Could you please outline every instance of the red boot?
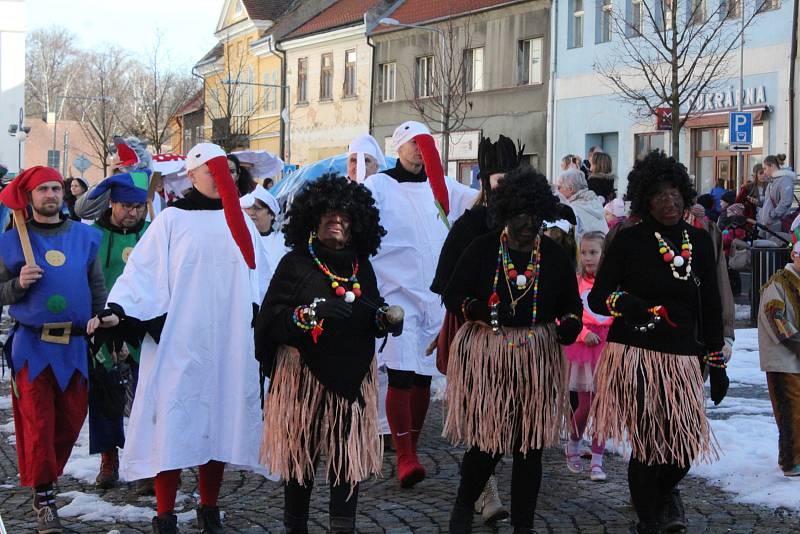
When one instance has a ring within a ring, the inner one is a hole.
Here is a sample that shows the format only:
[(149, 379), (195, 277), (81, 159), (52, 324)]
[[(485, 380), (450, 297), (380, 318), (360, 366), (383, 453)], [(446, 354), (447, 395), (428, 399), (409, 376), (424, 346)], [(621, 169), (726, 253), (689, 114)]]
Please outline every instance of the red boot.
[(386, 412), (396, 450), (397, 462), (397, 474), (402, 488), (410, 488), (425, 478), (426, 472), (419, 462), (416, 455), (412, 441), (411, 424), (411, 409), (410, 400), (411, 390), (395, 388), (389, 386), (386, 401)]
[(410, 398), (411, 416), (412, 445), (415, 456), (417, 453), (417, 446), (419, 438), (423, 428), (430, 401), (430, 387), (424, 387), (414, 386), (411, 390)]

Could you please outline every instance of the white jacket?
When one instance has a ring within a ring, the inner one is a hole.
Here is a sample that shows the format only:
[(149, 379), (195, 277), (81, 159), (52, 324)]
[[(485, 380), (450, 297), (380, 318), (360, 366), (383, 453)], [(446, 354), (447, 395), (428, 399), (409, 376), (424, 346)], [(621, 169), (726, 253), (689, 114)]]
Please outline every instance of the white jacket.
[(599, 231), (606, 235), (609, 229), (604, 212), (603, 199), (588, 189), (581, 189), (565, 202), (574, 212), (577, 220), (576, 233), (576, 241), (579, 242), (582, 235), (589, 232)]

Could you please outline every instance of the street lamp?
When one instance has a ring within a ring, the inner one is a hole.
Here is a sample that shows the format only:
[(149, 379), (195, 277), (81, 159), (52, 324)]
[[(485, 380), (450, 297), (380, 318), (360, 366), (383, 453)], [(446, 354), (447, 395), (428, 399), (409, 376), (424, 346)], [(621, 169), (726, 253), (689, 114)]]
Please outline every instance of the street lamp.
[[(290, 116), (290, 85), (270, 84), (266, 84), (254, 82), (247, 82), (235, 80), (227, 79), (220, 81), (224, 84), (229, 85), (243, 85), (286, 89), (286, 105), (281, 112), (281, 118), (285, 123), (287, 131), (287, 148), (286, 152), (287, 158), (286, 164), (290, 164), (291, 158), (291, 139)], [(284, 110), (286, 114), (283, 114)]]
[(106, 96), (81, 96), (59, 95), (56, 97), (53, 130), (53, 139), (52, 146), (53, 162), (52, 160), (53, 168), (57, 170), (58, 164), (55, 159), (56, 150), (58, 114), (59, 102), (67, 99), (89, 101), (100, 101), (109, 102), (113, 101), (113, 98)]
[[(442, 52), (442, 60), (440, 66), (440, 72), (442, 81), (441, 94), (441, 112), (442, 134), (444, 136), (446, 125), (446, 120), (445, 111), (447, 107), (449, 95), (449, 87), (446, 83), (445, 71), (446, 65), (449, 71), (450, 62), (447, 56), (446, 37), (445, 32), (439, 28), (432, 26), (402, 23), (393, 18), (386, 17), (379, 20), (377, 24), (400, 27), (419, 29), (433, 32), (439, 35)], [(449, 143), (449, 135), (447, 140), (442, 139), (442, 144)], [(446, 152), (448, 147), (443, 147)]]
[(24, 119), (24, 111), (22, 106), (19, 111), (19, 120), (18, 124), (9, 124), (8, 131), (9, 135), (16, 138), (18, 142), (18, 172), (22, 170), (21, 159), (21, 149), (22, 143), (26, 140), (31, 128), (23, 125)]

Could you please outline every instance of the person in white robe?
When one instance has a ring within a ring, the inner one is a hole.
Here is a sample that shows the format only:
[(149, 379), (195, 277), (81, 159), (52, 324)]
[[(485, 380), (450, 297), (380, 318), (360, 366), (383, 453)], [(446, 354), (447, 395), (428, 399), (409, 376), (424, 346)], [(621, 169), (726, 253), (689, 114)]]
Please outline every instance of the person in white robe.
[(199, 465), (200, 506), (197, 511), (198, 526), (202, 532), (222, 532), (217, 500), (226, 463), (257, 470), (261, 419), (258, 363), (254, 357), (252, 321), (260, 299), (259, 282), (268, 266), (255, 263), (263, 253), (255, 224), (241, 212), (238, 196), (221, 147), (203, 142), (188, 152), (187, 169), (194, 186), (185, 197), (157, 217), (129, 257), (125, 269), (110, 291), (106, 312), (95, 318), (89, 328), (120, 326), (112, 332), (128, 331), (132, 326), (145, 329), (140, 362), (140, 373), (120, 467), (122, 479), (135, 480), (155, 476), (158, 515), (153, 519), (153, 532), (175, 532), (177, 519), (174, 510), (180, 470)]
[(385, 168), (387, 164), (383, 153), (374, 137), (369, 134), (364, 134), (355, 138), (350, 144), (348, 148), (348, 163), (347, 167), (349, 180), (359, 183), (363, 183), (365, 179), (372, 175), (377, 173), (380, 168)]
[(267, 276), (263, 277), (259, 280), (259, 292), (262, 300), (271, 279), (282, 257), (290, 250), (285, 243), (285, 237), (282, 231), (276, 229), (275, 221), (280, 212), (280, 206), (276, 198), (259, 183), (252, 192), (243, 196), (239, 199), (241, 207), (253, 222), (260, 235), (263, 252), (263, 261), (266, 265)]
[(402, 337), (390, 338), (379, 358), (379, 364), (388, 367), (388, 389), (386, 397), (386, 413), (397, 453), (398, 475), (401, 486), (410, 487), (423, 479), (426, 473), (417, 456), (417, 443), (424, 424), (430, 398), (431, 377), (438, 374), (435, 363), (435, 355), (425, 354), (438, 335), (444, 316), (444, 310), (439, 297), (430, 291), (440, 252), (451, 223), (475, 202), (478, 192), (444, 175), (439, 154), (427, 127), (419, 122), (409, 121), (399, 125), (392, 138), (398, 154), (396, 167), (366, 178), (364, 184), (375, 197), (382, 224), (388, 232), (373, 262), (381, 293), (386, 299), (403, 307), (405, 311), (405, 331)]

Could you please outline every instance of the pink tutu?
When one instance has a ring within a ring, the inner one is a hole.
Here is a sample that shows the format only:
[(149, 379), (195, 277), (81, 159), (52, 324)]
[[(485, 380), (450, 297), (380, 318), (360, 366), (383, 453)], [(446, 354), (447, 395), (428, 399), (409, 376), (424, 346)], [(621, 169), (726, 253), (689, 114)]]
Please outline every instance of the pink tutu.
[(600, 343), (592, 347), (587, 346), (585, 343), (578, 341), (564, 348), (567, 360), (571, 363), (589, 363), (594, 368), (599, 360), (605, 345), (609, 330), (610, 325), (602, 325), (588, 324), (584, 326), (600, 338)]

